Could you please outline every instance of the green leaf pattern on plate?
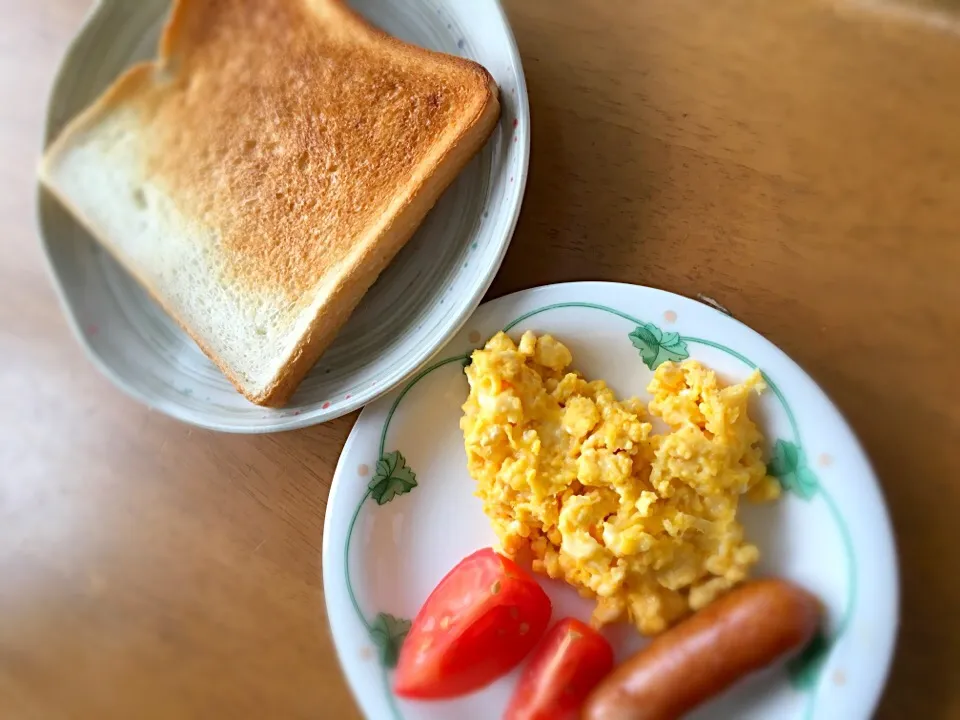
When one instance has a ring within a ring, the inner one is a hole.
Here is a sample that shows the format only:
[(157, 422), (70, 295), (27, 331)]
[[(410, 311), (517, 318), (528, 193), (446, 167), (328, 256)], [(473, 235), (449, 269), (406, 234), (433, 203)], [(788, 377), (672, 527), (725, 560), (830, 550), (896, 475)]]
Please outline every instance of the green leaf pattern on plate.
[(818, 632), (802, 651), (787, 663), (787, 669), (791, 682), (796, 689), (803, 691), (813, 688), (817, 683), (822, 667), (831, 647), (831, 642), (822, 632)]
[(767, 469), (769, 475), (778, 478), (784, 489), (793, 492), (804, 500), (810, 500), (816, 495), (819, 489), (819, 484), (815, 473), (809, 468), (804, 451), (797, 443), (781, 439), (775, 443), (772, 456)]
[(411, 626), (411, 620), (398, 618), (386, 613), (379, 613), (370, 629), (371, 638), (378, 648), (380, 660), (384, 667), (392, 668), (396, 666), (401, 646)]
[(383, 455), (377, 464), (375, 473), (368, 486), (371, 494), (378, 505), (383, 505), (400, 495), (405, 494), (417, 486), (416, 475), (414, 471), (406, 465), (405, 457), (397, 450)]
[(639, 324), (629, 335), (631, 342), (640, 352), (641, 358), (650, 370), (654, 370), (665, 362), (685, 360), (689, 357), (687, 346), (678, 333), (672, 332), (663, 333), (656, 325), (650, 323)]

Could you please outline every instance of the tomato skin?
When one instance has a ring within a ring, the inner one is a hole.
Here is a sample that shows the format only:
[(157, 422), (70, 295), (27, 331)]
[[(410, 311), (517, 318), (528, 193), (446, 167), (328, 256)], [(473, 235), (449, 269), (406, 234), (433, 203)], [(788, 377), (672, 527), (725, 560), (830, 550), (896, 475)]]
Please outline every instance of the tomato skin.
[(614, 655), (611, 646), (601, 634), (575, 618), (565, 618), (552, 628), (523, 672), (503, 720), (577, 720), (580, 716), (580, 710), (590, 692), (614, 667)]
[(534, 578), (514, 562), (488, 548), (471, 554), (450, 571), (435, 588), (415, 618), (400, 650), (395, 679), (395, 693), (402, 697), (418, 699), (438, 699), (454, 697), (482, 688), (512, 669), (532, 650), (546, 629), (551, 613), (550, 600)]

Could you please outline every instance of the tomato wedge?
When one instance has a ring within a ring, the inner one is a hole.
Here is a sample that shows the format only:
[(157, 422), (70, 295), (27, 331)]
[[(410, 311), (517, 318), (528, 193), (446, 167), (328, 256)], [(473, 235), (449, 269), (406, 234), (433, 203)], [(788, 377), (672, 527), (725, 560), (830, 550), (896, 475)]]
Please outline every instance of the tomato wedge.
[(415, 618), (400, 651), (395, 678), (395, 692), (404, 698), (435, 699), (454, 697), (482, 688), (514, 667), (527, 655), (541, 637), (549, 621), (551, 610), (550, 599), (532, 576), (515, 563), (489, 548), (474, 553), (463, 560), (441, 580)]
[(578, 720), (581, 707), (592, 690), (613, 668), (614, 658), (612, 648), (603, 636), (579, 620), (568, 618), (561, 621), (551, 629), (523, 673), (503, 720)]

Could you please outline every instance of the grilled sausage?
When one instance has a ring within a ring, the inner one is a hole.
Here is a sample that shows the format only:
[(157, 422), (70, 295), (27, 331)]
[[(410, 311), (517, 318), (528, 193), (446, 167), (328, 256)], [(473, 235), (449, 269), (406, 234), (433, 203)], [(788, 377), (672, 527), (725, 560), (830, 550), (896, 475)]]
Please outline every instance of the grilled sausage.
[(730, 686), (748, 674), (769, 664), (782, 655), (805, 645), (816, 632), (822, 613), (820, 601), (806, 591), (783, 580), (761, 580), (749, 583), (718, 599), (686, 620), (653, 639), (649, 646), (625, 662), (599, 684), (589, 697), (583, 711), (583, 720), (674, 720)]

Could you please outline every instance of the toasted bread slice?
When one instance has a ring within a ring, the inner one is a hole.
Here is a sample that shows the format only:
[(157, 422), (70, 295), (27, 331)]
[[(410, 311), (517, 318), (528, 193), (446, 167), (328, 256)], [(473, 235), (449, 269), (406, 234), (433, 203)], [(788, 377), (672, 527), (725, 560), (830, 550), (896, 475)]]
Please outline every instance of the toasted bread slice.
[(132, 67), (98, 100), (71, 123), (45, 153), (40, 179), (180, 324), (248, 399), (262, 405), (283, 405), (384, 268), (407, 241), (450, 182), (484, 143), (499, 117), (498, 89), (489, 74), (476, 63), (407, 45), (370, 26), (340, 0), (178, 0), (162, 38), (157, 62)]

